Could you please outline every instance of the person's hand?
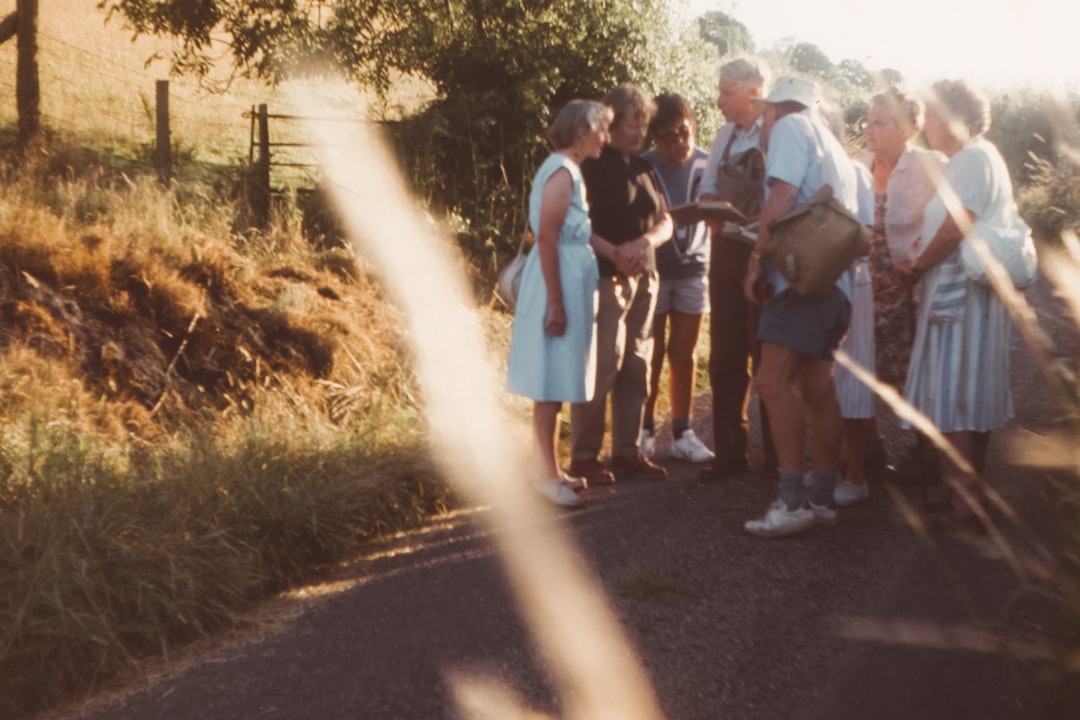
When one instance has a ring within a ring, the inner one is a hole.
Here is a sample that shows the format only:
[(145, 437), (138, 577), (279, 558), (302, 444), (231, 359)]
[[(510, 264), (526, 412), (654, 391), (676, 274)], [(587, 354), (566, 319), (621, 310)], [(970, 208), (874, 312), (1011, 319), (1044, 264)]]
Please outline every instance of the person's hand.
[(615, 265), (619, 272), (628, 277), (634, 277), (644, 272), (646, 265), (646, 257), (648, 242), (643, 238), (617, 246), (615, 250)]
[(755, 253), (752, 254), (747, 266), (747, 271), (743, 283), (743, 287), (744, 297), (751, 303), (755, 305), (759, 304), (762, 298), (758, 295), (758, 282), (761, 277), (760, 256)]
[(914, 260), (908, 260), (894, 265), (894, 278), (898, 285), (909, 290), (915, 287), (921, 278), (922, 274), (922, 270), (916, 266)]
[(544, 328), (546, 333), (556, 337), (560, 337), (565, 333), (567, 325), (567, 318), (564, 305), (561, 301), (553, 301), (549, 300), (545, 319)]

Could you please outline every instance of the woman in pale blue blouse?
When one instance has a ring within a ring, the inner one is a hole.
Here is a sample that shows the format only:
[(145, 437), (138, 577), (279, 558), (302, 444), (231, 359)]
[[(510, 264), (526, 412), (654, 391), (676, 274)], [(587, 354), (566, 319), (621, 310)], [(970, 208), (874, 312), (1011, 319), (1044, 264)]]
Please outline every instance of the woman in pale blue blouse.
[(1002, 428), (1014, 414), (1009, 382), (1009, 357), (1012, 323), (1005, 306), (992, 287), (968, 277), (961, 255), (971, 227), (978, 224), (982, 232), (1029, 232), (1017, 210), (1007, 166), (996, 147), (983, 137), (990, 124), (990, 105), (986, 96), (963, 81), (942, 80), (934, 84), (927, 102), (925, 132), (929, 145), (949, 157), (939, 191), (926, 206), (922, 235), (909, 263), (898, 267), (918, 283), (915, 294), (919, 305), (915, 339), (904, 392), (905, 398), (931, 420), (975, 470), (972, 476), (949, 461), (943, 471), (952, 491), (951, 516), (945, 516), (939, 524), (962, 530), (984, 530), (977, 516), (981, 514), (982, 493), (978, 475), (982, 475), (991, 431)]

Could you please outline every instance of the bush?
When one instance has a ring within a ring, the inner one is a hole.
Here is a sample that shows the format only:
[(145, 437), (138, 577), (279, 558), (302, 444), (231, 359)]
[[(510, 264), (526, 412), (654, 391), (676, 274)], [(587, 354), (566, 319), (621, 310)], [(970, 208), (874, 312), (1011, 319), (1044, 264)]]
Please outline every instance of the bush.
[(986, 138), (995, 144), (1004, 157), (1014, 183), (1024, 185), (1034, 180), (1033, 174), (1038, 172), (1038, 161), (1055, 161), (1056, 155), (1053, 146), (1054, 139), (1058, 137), (1060, 128), (1055, 128), (1040, 98), (1030, 92), (1016, 91), (995, 96), (991, 100), (991, 126)]
[(703, 44), (687, 27), (684, 43), (671, 43), (672, 29), (663, 4), (652, 0), (645, 2), (577, 0), (534, 9), (510, 0), (488, 0), (485, 13), (446, 6), (400, 20), (394, 46), (412, 49), (412, 70), (432, 79), (438, 96), (427, 109), (396, 124), (392, 134), (416, 188), (431, 205), (435, 214), (460, 218), (458, 235), (463, 249), (483, 277), (490, 279), (501, 260), (513, 252), (525, 223), (530, 178), (549, 151), (544, 131), (556, 112), (571, 98), (599, 99), (620, 83), (638, 83), (648, 94), (670, 89), (688, 95), (697, 108), (712, 107), (713, 81), (699, 82), (713, 67)]
[(1047, 241), (1058, 241), (1066, 230), (1080, 232), (1080, 164), (1067, 157), (1055, 163), (1045, 159), (1032, 156), (1028, 164), (1028, 184), (1020, 192), (1018, 202), (1022, 216), (1032, 228), (1037, 237)]

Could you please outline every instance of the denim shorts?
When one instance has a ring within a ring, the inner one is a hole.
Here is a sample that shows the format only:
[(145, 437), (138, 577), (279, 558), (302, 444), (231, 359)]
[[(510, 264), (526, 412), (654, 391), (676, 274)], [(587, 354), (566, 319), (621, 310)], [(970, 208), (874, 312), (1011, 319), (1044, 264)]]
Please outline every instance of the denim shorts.
[(657, 315), (666, 314), (673, 311), (689, 315), (701, 315), (709, 312), (709, 302), (708, 279), (705, 275), (685, 278), (667, 278), (661, 277), (657, 293), (657, 303), (655, 311)]
[(825, 360), (833, 360), (833, 354), (848, 329), (851, 315), (851, 305), (842, 291), (835, 287), (821, 298), (808, 298), (789, 288), (769, 299), (762, 310), (757, 337), (759, 341), (776, 343), (793, 349), (802, 354)]

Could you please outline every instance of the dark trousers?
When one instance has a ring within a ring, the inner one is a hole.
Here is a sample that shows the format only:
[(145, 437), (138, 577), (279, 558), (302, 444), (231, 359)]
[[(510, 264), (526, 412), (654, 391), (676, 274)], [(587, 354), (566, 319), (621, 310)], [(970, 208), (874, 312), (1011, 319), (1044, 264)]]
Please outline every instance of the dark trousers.
[[(709, 371), (713, 397), (713, 429), (717, 473), (744, 467), (748, 464), (748, 407), (752, 372), (759, 360), (759, 345), (756, 339), (759, 309), (744, 298), (743, 283), (751, 251), (748, 245), (720, 237), (714, 237), (711, 249), (710, 272), (710, 348)], [(775, 467), (775, 454), (763, 403), (759, 402), (766, 468)]]

